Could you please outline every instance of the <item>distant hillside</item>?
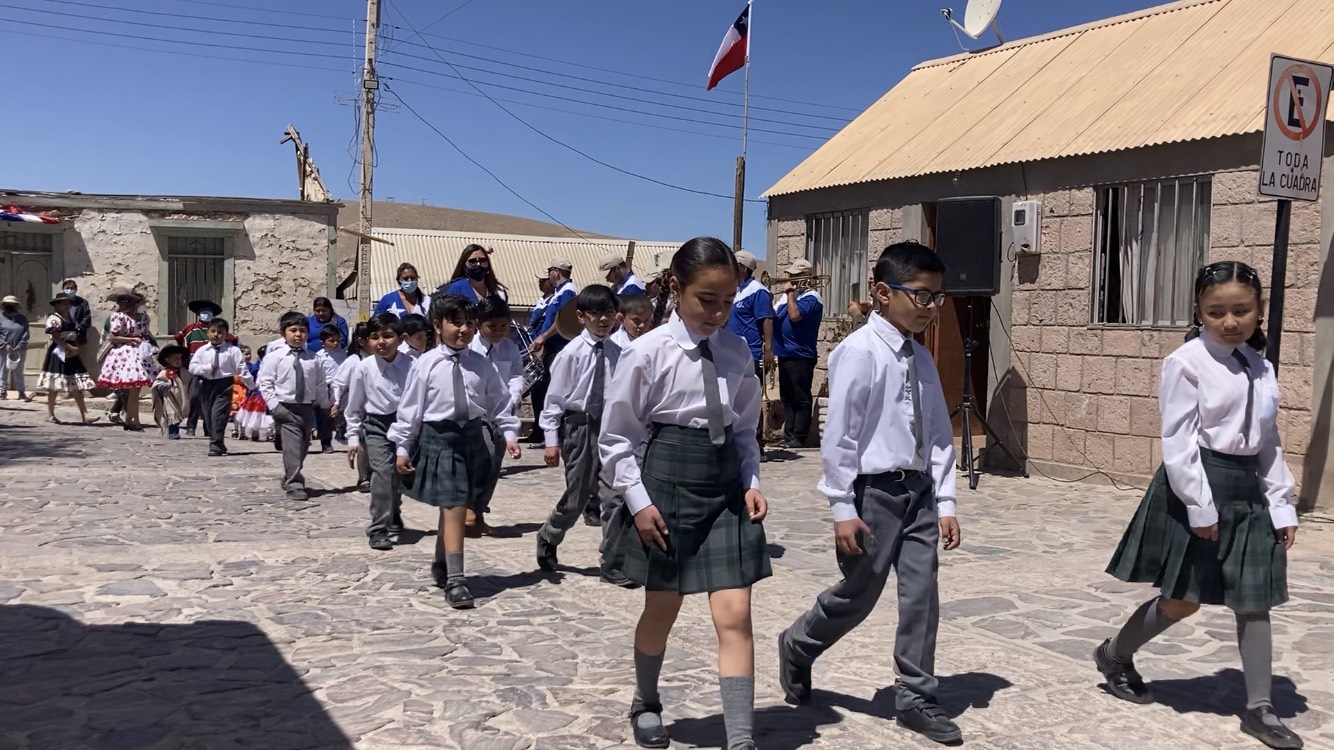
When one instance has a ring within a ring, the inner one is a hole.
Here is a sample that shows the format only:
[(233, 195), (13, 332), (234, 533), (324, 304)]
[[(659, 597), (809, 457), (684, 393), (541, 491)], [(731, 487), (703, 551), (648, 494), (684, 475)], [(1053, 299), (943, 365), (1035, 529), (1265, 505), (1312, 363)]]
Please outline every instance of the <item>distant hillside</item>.
[[(559, 225), (516, 216), (458, 209), (377, 200), (373, 206), (373, 219), (376, 226), (386, 228), (421, 229), (555, 237), (573, 237), (571, 233)], [(340, 232), (337, 245), (339, 274), (340, 280), (352, 271), (358, 244), (357, 238)], [(338, 227), (356, 228), (359, 220), (359, 210), (355, 201), (347, 201), (339, 212)], [(612, 237), (575, 228), (581, 235), (588, 238), (608, 238)]]

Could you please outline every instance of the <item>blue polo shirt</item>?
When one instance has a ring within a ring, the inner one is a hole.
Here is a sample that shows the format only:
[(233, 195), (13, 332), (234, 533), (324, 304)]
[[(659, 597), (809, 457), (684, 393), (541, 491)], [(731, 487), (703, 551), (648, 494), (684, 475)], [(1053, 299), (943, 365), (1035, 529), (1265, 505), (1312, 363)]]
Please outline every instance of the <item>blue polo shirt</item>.
[(787, 294), (780, 295), (774, 302), (774, 326), (773, 345), (775, 356), (782, 358), (800, 358), (817, 359), (819, 330), (823, 314), (823, 301), (815, 290), (806, 290), (798, 296), (797, 305), (802, 320), (794, 322), (789, 318), (787, 307)]
[(772, 297), (769, 291), (757, 280), (752, 278), (741, 287), (734, 301), (727, 328), (732, 332), (746, 339), (754, 359), (758, 361), (763, 355), (763, 340), (762, 321), (774, 317)]
[[(572, 304), (578, 292), (575, 284), (568, 279), (559, 287), (546, 305), (543, 318), (537, 334), (541, 335), (554, 326), (558, 315), (563, 307), (567, 304)], [(558, 332), (548, 339), (548, 343), (552, 345), (553, 351), (562, 348), (567, 342)]]

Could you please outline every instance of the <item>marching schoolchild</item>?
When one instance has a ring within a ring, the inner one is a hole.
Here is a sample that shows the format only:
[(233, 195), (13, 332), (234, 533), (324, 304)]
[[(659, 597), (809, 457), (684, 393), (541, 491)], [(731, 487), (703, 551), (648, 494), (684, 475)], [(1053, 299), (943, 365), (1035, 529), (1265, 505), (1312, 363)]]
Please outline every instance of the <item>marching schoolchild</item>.
[(400, 331), (400, 350), (414, 360), (418, 358), (431, 348), (430, 334), (433, 322), (421, 315), (412, 314), (403, 316)]
[(1204, 266), (1196, 277), (1194, 325), (1185, 342), (1164, 360), (1159, 393), (1163, 460), (1106, 571), (1122, 581), (1154, 584), (1160, 594), (1137, 608), (1116, 636), (1097, 647), (1093, 658), (1112, 695), (1135, 704), (1151, 703), (1154, 695), (1134, 666), (1133, 656), (1145, 644), (1175, 624), (1196, 613), (1202, 604), (1226, 606), (1233, 611), (1247, 697), (1240, 730), (1272, 748), (1301, 748), (1304, 742), (1275, 715), (1271, 700), (1273, 651), (1270, 610), (1287, 601), (1286, 554), (1296, 540), (1298, 520), (1292, 501), (1295, 481), (1285, 461), (1276, 424), (1280, 394), (1273, 367), (1259, 354), (1266, 344), (1261, 327), (1262, 287), (1256, 270), (1243, 262), (1225, 261)]
[[(349, 337), (347, 352), (349, 359), (361, 360), (375, 355), (367, 334), (368, 326), (365, 321), (355, 326)], [(361, 442), (362, 448), (355, 462), (355, 468), (358, 477), (357, 490), (363, 493), (369, 493), (371, 479), (369, 463), (366, 454), (364, 438)], [(351, 372), (349, 368), (340, 368), (338, 376), (333, 384), (332, 389), (335, 407), (341, 412), (345, 410), (348, 386), (347, 379)]]
[(279, 327), (284, 339), (284, 346), (271, 346), (261, 365), (258, 385), (275, 424), (275, 431), (281, 434), (281, 449), (283, 457), (283, 475), (281, 486), (289, 500), (308, 500), (309, 495), (302, 469), (310, 445), (315, 409), (328, 408), (330, 396), (323, 367), (307, 349), (308, 326), (307, 315), (290, 310), (280, 318)]
[(489, 419), (500, 428), (512, 458), (521, 455), (515, 438), (519, 423), (513, 412), (509, 390), (497, 371), (484, 356), (468, 347), (476, 331), (476, 308), (462, 295), (447, 295), (432, 299), (430, 313), (440, 345), (422, 355), (413, 366), (406, 381), (395, 420), (386, 436), (396, 447), (396, 464), (407, 496), (440, 509), (439, 533), (445, 557), (432, 565), (433, 578), (444, 588), (446, 600), (454, 609), (470, 609), (475, 603), (464, 576), (464, 551), (466, 508), (469, 499), (488, 479), (492, 461), (486, 450), (483, 423)]
[(370, 548), (382, 551), (392, 549), (402, 528), (400, 478), (395, 466), (395, 448), (386, 435), (390, 427), (394, 423), (403, 391), (413, 360), (398, 350), (400, 320), (392, 314), (384, 313), (366, 322), (364, 331), (375, 355), (364, 359), (350, 359), (344, 367), (348, 370), (345, 414), (348, 428), (348, 464), (354, 467), (363, 453), (371, 471), (370, 504), (370, 521), (367, 532)]
[(330, 388), (329, 411), (316, 411), (316, 427), (322, 453), (333, 453), (332, 443), (337, 426), (341, 420), (335, 384), (338, 382), (338, 375), (348, 356), (343, 347), (343, 333), (336, 325), (325, 325), (319, 333), (320, 349), (316, 354), (316, 358), (325, 370), (325, 378)]
[(943, 263), (933, 250), (912, 241), (887, 246), (874, 266), (872, 291), (881, 308), (869, 324), (849, 335), (829, 356), (829, 417), (822, 441), (823, 476), (818, 487), (829, 499), (834, 516), (835, 544), (842, 580), (819, 594), (813, 607), (779, 636), (779, 678), (788, 701), (801, 704), (811, 700), (811, 668), (814, 661), (866, 618), (875, 607), (892, 567), (898, 579), (898, 620), (893, 659), (899, 677), (893, 688), (898, 723), (938, 743), (960, 742), (963, 733), (939, 706), (934, 664), (939, 612), (937, 576), (939, 546), (951, 551), (960, 545), (960, 530), (955, 518), (955, 457), (950, 420), (938, 373), (927, 349), (912, 339), (932, 322), (946, 299), (942, 289)]
[(180, 440), (180, 423), (188, 417), (195, 377), (188, 370), (189, 351), (181, 345), (171, 344), (159, 351), (158, 361), (161, 366), (152, 386), (152, 397), (154, 421), (169, 440)]
[(195, 385), (199, 392), (199, 407), (209, 441), (208, 456), (214, 457), (227, 455), (225, 441), (227, 425), (231, 414), (232, 390), (238, 376), (247, 385), (253, 385), (242, 350), (230, 341), (229, 322), (219, 317), (212, 317), (208, 322), (206, 343), (191, 353), (189, 360), (189, 372), (197, 378)]
[[(606, 476), (626, 498), (626, 513), (633, 517), (617, 540), (608, 537), (602, 564), (646, 588), (644, 608), (634, 635), (635, 693), (629, 716), (634, 739), (641, 747), (666, 748), (671, 743), (662, 719), (658, 682), (668, 638), (685, 595), (707, 592), (718, 641), (719, 680), (728, 750), (753, 750), (754, 660), (750, 586), (772, 574), (762, 523), (769, 507), (759, 488), (760, 449), (755, 437), (760, 407), (760, 388), (745, 341), (725, 330), (739, 273), (731, 249), (719, 239), (698, 237), (684, 244), (672, 257), (670, 284), (678, 303), (669, 320), (623, 351), (608, 387), (599, 449)], [(647, 440), (642, 467), (635, 454)]]
[(547, 440), (544, 457), (547, 467), (556, 466), (564, 459), (566, 486), (555, 507), (537, 534), (537, 564), (542, 571), (557, 571), (557, 548), (582, 514), (588, 526), (602, 526), (597, 477), (602, 469), (597, 445), (606, 399), (606, 385), (620, 357), (620, 347), (607, 340), (616, 322), (618, 303), (615, 293), (605, 285), (596, 284), (584, 287), (574, 299), (578, 320), (584, 330), (553, 358), (545, 406), (538, 420)]
[(250, 388), (236, 418), (237, 426), (243, 440), (264, 441), (271, 441), (274, 425), (266, 404), (257, 384), (260, 366), (268, 351), (267, 346), (261, 346), (258, 351), (258, 360), (247, 362), (247, 368), (253, 384)]
[[(522, 351), (511, 336), (511, 310), (505, 299), (493, 295), (482, 298), (477, 305), (478, 334), (473, 339), (469, 347), (487, 357), (506, 383), (511, 397), (511, 407), (517, 419), (517, 408), (522, 399), (524, 383)], [(492, 473), (487, 483), (479, 489), (479, 495), (470, 500), (465, 529), (468, 536), (479, 536), (489, 533), (491, 529), (485, 521), (485, 514), (490, 511), (490, 502), (498, 482), (506, 448), (505, 442), (498, 426), (488, 420), (485, 433), (492, 462)]]
[(654, 302), (646, 295), (640, 293), (619, 296), (619, 310), (616, 318), (618, 326), (609, 338), (623, 349), (636, 339), (653, 328)]

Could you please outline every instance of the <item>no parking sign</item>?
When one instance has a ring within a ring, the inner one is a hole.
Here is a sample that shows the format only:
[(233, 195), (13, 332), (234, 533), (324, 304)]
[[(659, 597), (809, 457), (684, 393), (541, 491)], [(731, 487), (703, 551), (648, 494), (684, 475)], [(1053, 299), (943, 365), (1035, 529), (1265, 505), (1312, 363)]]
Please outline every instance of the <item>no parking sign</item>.
[(1326, 117), (1334, 68), (1321, 63), (1305, 61), (1274, 54), (1271, 58), (1271, 68), (1267, 92), (1265, 125), (1260, 174), (1259, 195), (1314, 202), (1319, 197)]

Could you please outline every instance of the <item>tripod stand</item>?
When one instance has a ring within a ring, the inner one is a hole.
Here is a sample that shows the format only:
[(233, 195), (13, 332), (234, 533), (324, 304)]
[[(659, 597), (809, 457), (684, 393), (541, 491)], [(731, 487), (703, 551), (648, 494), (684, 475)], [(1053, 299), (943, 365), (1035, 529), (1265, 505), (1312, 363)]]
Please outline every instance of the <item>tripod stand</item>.
[[(973, 337), (975, 326), (974, 298), (970, 296), (967, 301), (967, 325), (965, 329), (963, 343), (963, 388), (960, 402), (950, 413), (951, 420), (956, 414), (962, 414), (962, 456), (969, 480), (969, 489), (976, 490), (978, 483), (978, 478), (972, 440), (971, 420), (975, 407), (972, 395), (972, 355), (980, 344)], [(1017, 465), (1021, 467), (1024, 479), (1029, 476), (1024, 462), (1019, 461), (986, 420), (983, 414), (977, 412), (976, 417), (986, 433), (995, 441), (994, 445), (999, 448)]]

